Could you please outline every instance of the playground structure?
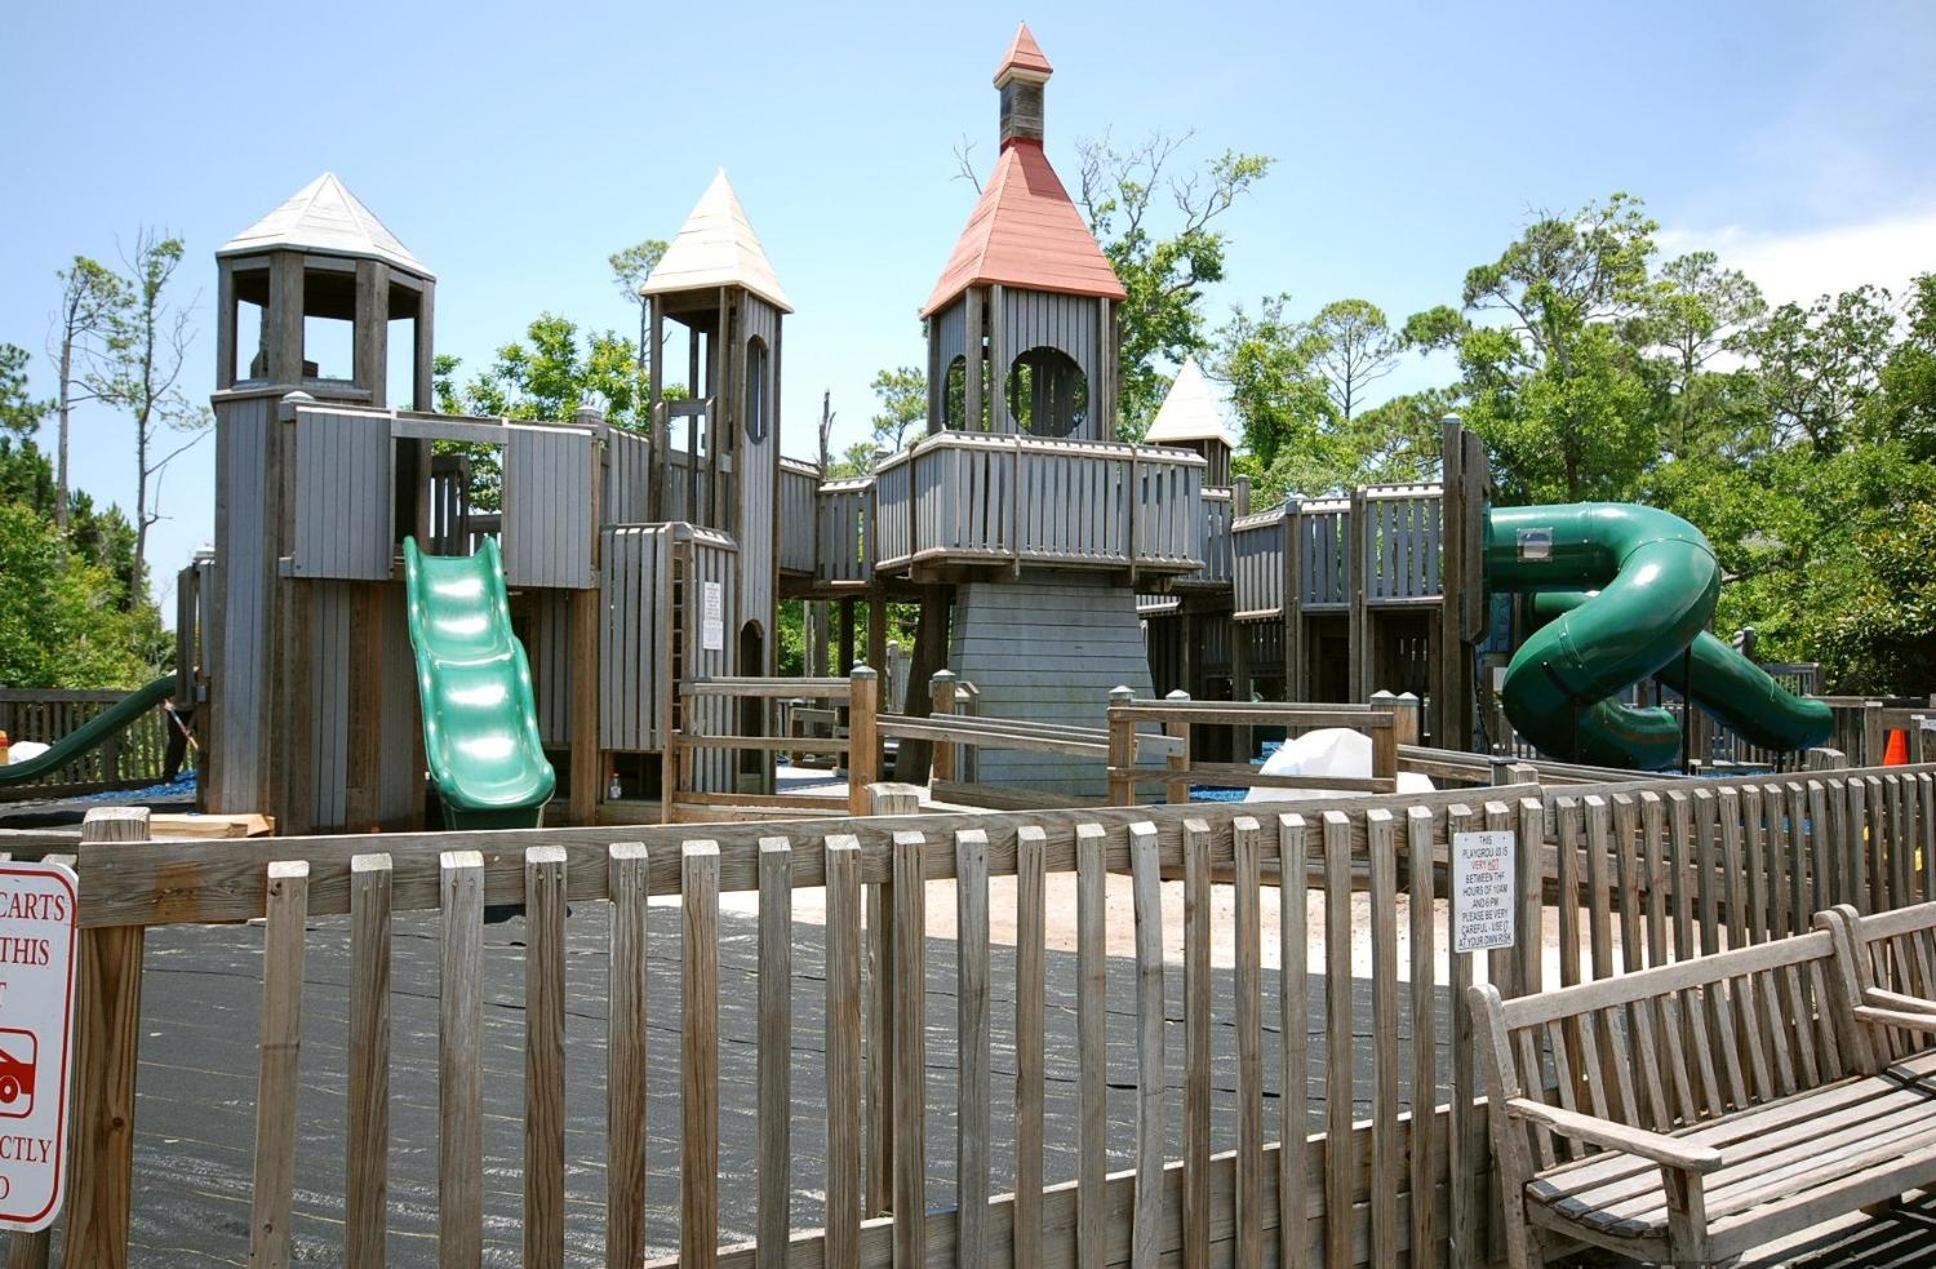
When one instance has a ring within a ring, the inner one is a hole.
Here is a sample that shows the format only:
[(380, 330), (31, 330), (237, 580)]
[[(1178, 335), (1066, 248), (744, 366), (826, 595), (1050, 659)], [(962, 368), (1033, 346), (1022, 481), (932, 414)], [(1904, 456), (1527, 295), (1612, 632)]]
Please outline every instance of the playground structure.
[[(205, 810), (274, 814), (281, 837), (209, 844), (150, 840), (142, 811), (95, 812), (79, 837), (82, 1029), (66, 1264), (124, 1265), (132, 1220), (144, 944), (201, 925), (262, 963), (246, 1243), (252, 1263), (286, 1263), (299, 1239), (371, 1266), (403, 1225), (467, 1266), (510, 1228), (528, 1265), (560, 1265), (594, 1224), (608, 1266), (818, 1265), (1489, 1264), (1519, 1230), (1490, 1193), (1495, 1150), (1473, 1045), (1475, 983), (1510, 1001), (1706, 958), (1808, 938), (1823, 908), (1886, 915), (1936, 897), (1936, 782), (1920, 703), (1801, 697), (1707, 632), (1718, 578), (1697, 530), (1642, 507), (1495, 507), (1480, 438), (1448, 420), (1440, 479), (1253, 509), (1226, 420), (1198, 366), (1186, 363), (1143, 444), (1115, 440), (1118, 284), (1041, 150), (1047, 60), (1023, 28), (1000, 66), (1001, 158), (927, 302), (929, 434), (859, 478), (779, 455), (784, 288), (722, 172), (644, 286), (652, 349), (645, 431), (611, 426), (596, 410), (530, 423), (429, 411), (435, 277), (333, 176), (318, 179), (218, 255), (217, 545), (182, 574), (175, 680), (56, 719), (23, 693), (0, 704), (63, 744), (0, 779), (0, 793), (50, 788), (171, 696), (193, 707)], [(1735, 1087), (1701, 1091), (1737, 1107), (1811, 1086), (1796, 1070), (1826, 996), (1805, 982), (1785, 1023), (1771, 981), (1762, 1013), (1686, 1020)], [(1513, 838), (1515, 946), (1459, 952), (1446, 927), (1457, 837), (1484, 828)], [(1568, 1017), (1551, 1060), (1590, 1051), (1601, 1080), (1529, 1091), (1697, 1121), (1711, 1108), (1634, 1100), (1626, 1084), (1664, 1069), (1649, 1037)], [(1264, 731), (1361, 731), (1373, 756), (1364, 776), (1265, 775), (1251, 761)], [(324, 1099), (342, 1146), (341, 1191), (315, 1176), (317, 1037), (341, 1003), (343, 1095)], [(409, 1149), (391, 1079), (434, 1053), (437, 1150)], [(567, 1137), (567, 1034), (591, 1053), (604, 1125)], [(778, 605), (813, 608), (806, 676), (775, 674)], [(781, 752), (844, 765), (844, 791), (789, 793), (776, 777)], [(921, 624), (897, 692), (886, 678), (886, 605), (917, 605)], [(1198, 785), (1342, 797), (1283, 807), (1192, 800)], [(1741, 766), (1700, 781), (1633, 770), (1727, 751)], [(953, 882), (952, 951), (931, 937), (930, 881)], [(484, 911), (522, 905), (518, 940), (486, 950)], [(990, 890), (1013, 886), (1014, 954), (998, 952)], [(1054, 946), (1052, 886), (1072, 883), (1073, 952)], [(429, 987), (435, 1027), (410, 1019), (392, 976)], [(647, 1165), (647, 1143), (676, 1142), (677, 1191)], [(319, 323), (344, 323), (348, 362), (319, 361)], [(395, 1202), (387, 1178), (410, 1169), (435, 1203)], [(45, 1264), (43, 1235), (15, 1239), (10, 1264)], [(1164, 917), (1181, 907), (1181, 965), (1166, 956)], [(343, 956), (344, 974), (305, 974), (304, 956)], [(6, 842), (73, 848), (56, 832)], [(524, 1009), (493, 1008), (516, 978)], [(1898, 730), (1908, 765), (1881, 765)]]

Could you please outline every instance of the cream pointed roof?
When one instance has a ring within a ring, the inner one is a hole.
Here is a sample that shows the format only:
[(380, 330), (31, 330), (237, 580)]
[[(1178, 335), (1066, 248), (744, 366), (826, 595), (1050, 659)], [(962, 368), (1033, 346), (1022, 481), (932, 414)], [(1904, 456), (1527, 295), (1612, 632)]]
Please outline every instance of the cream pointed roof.
[(736, 285), (754, 293), (788, 314), (794, 310), (722, 167), (698, 201), (675, 239), (639, 291), (641, 295), (663, 294), (704, 287)]
[(431, 280), (432, 274), (332, 172), (325, 172), (266, 216), (230, 240), (217, 253), (218, 258), (279, 248), (379, 259)]
[(1206, 378), (1193, 357), (1186, 357), (1144, 439), (1151, 444), (1190, 442), (1215, 439), (1235, 448), (1239, 441), (1227, 424), (1222, 407)]

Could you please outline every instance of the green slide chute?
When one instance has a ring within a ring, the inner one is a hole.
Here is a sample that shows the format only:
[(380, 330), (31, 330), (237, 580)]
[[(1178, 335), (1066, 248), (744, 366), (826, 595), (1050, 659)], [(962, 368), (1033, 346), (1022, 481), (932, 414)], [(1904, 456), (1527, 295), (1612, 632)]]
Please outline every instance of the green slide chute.
[(1668, 512), (1630, 504), (1584, 503), (1537, 507), (1495, 508), (1488, 512), (1485, 561), (1488, 588), (1533, 594), (1535, 615), (1547, 618), (1521, 646), (1508, 668), (1500, 699), (1518, 732), (1543, 752), (1561, 760), (1646, 769), (1670, 767), (1678, 756), (1681, 728), (1666, 709), (1628, 707), (1611, 698), (1634, 682), (1655, 674), (1754, 743), (1785, 750), (1818, 745), (1831, 731), (1830, 711), (1819, 703), (1799, 700), (1706, 629), (1719, 594), (1721, 571), (1710, 544), (1696, 528)]
[(487, 536), (480, 550), (467, 557), (424, 556), (412, 537), (405, 540), (405, 577), (409, 632), (416, 659), (426, 759), (442, 805), (446, 826), (453, 829), (537, 827), (555, 788), (555, 773), (542, 751), (528, 659), (513, 631), (497, 539)]
[(151, 709), (170, 698), (175, 691), (176, 679), (171, 675), (157, 678), (129, 695), (53, 744), (42, 754), (0, 766), (0, 786), (24, 783), (56, 772), (141, 718)]

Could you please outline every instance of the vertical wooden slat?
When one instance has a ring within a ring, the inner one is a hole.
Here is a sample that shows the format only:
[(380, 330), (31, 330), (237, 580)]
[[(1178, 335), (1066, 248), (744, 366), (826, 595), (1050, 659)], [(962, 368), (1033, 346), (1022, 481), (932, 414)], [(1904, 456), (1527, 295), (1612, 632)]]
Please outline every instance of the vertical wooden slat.
[[(63, 1264), (81, 1269), (125, 1269), (130, 1222), (136, 1077), (139, 1049), (144, 928), (137, 926), (86, 928), (79, 934), (75, 998), (76, 1026), (73, 1090), (73, 1140), (76, 1162), (68, 1183)], [(87, 813), (82, 829), (83, 855), (89, 845), (147, 840), (150, 832), (147, 808), (97, 808)]]
[(525, 851), (525, 908), (526, 928), (525, 985), (524, 1264), (545, 1269), (562, 1269), (564, 1258), (564, 1093), (565, 1009), (564, 931), (567, 853), (562, 846), (534, 846)]
[(1163, 1167), (1166, 1154), (1163, 1119), (1166, 1078), (1164, 1048), (1165, 1020), (1161, 884), (1157, 837), (1154, 825), (1146, 822), (1128, 826), (1135, 933), (1138, 1078), (1137, 1082), (1136, 1167), (1132, 1212), (1131, 1265), (1136, 1269), (1157, 1266), (1161, 1254)]
[(957, 1207), (956, 1251), (958, 1269), (980, 1269), (987, 1259), (990, 1150), (991, 1049), (988, 878), (988, 839), (984, 830), (961, 830), (956, 834), (958, 1059), (956, 1175)]
[(1280, 1269), (1299, 1269), (1307, 1263), (1306, 1211), (1307, 1139), (1309, 1132), (1309, 1046), (1307, 901), (1308, 865), (1307, 825), (1302, 815), (1284, 812), (1278, 819), (1280, 958), (1280, 1150), (1278, 1189)]
[[(1450, 1159), (1450, 1259), (1453, 1266), (1484, 1264), (1487, 1252), (1483, 1242), (1484, 1203), (1488, 1178), (1483, 1167), (1484, 1144), (1479, 1138), (1473, 1103), (1477, 1093), (1473, 1061), (1474, 1027), (1469, 1001), (1475, 954), (1451, 952), (1452, 1000), (1452, 1112), (1449, 1124), (1448, 1155)], [(1448, 842), (1454, 833), (1473, 830), (1474, 814), (1465, 804), (1452, 804), (1447, 811)]]
[(792, 1023), (792, 846), (786, 837), (764, 837), (759, 840), (758, 874), (759, 892), (758, 957), (757, 1137), (758, 1143), (756, 1236), (758, 1269), (784, 1269), (790, 1208)]
[(309, 863), (300, 860), (270, 862), (267, 875), (255, 1149), (251, 1207), (250, 1266), (279, 1267), (290, 1264), (290, 1216), (295, 1182), (296, 1126), (305, 927), (307, 912)]
[(718, 959), (717, 936), (719, 857), (717, 843), (709, 839), (682, 842), (681, 869), (683, 958), (682, 973), (683, 998), (681, 1088), (682, 1121), (680, 1215), (680, 1265), (686, 1269), (709, 1269), (716, 1264), (718, 1240)]
[(1211, 832), (1205, 820), (1185, 820), (1182, 831), (1184, 875), (1184, 1008), (1185, 1046), (1183, 1119), (1182, 1234), (1183, 1264), (1189, 1269), (1207, 1265), (1210, 1252), (1209, 1172), (1211, 1149), (1211, 939)]
[(1077, 896), (1077, 974), (1078, 1126), (1076, 1263), (1082, 1269), (1099, 1269), (1105, 1263), (1107, 1230), (1106, 1185), (1107, 1140), (1106, 999), (1107, 994), (1105, 924), (1106, 894), (1104, 830), (1097, 824), (1079, 824), (1076, 830)]
[(484, 867), (480, 851), (447, 851), (440, 855), (441, 937), (440, 1003), (438, 1253), (443, 1269), (476, 1269), (482, 1258), (483, 1105), (482, 1092), (482, 934)]
[(1352, 1143), (1354, 1045), (1352, 979), (1349, 971), (1352, 934), (1350, 908), (1351, 883), (1350, 822), (1342, 812), (1326, 811), (1322, 820), (1325, 890), (1326, 1053), (1325, 1057), (1327, 1130), (1325, 1180), (1326, 1263), (1331, 1266), (1352, 1263), (1352, 1195), (1357, 1170)]
[(647, 931), (649, 884), (648, 854), (643, 843), (613, 843), (606, 854), (611, 957), (608, 984), (608, 1054), (606, 1250), (607, 1269), (631, 1269), (643, 1260), (646, 1189)]
[(1017, 830), (1016, 1004), (1015, 1173), (1016, 1193), (1012, 1258), (1015, 1265), (1041, 1263), (1045, 1079), (1046, 881), (1046, 839), (1040, 827), (1026, 824)]
[(895, 1031), (895, 1082), (893, 1108), (893, 1164), (894, 1262), (898, 1267), (922, 1264), (926, 1256), (925, 1059), (925, 906), (924, 835), (917, 831), (897, 831), (892, 839), (892, 871), (895, 890), (893, 995), (899, 1024)]
[[(1235, 969), (1235, 1015), (1237, 1047), (1236, 1269), (1260, 1269), (1262, 1263), (1264, 1155), (1261, 996), (1261, 828), (1255, 819), (1242, 815), (1232, 820), (1233, 846)], [(1396, 1069), (1393, 1065), (1393, 1116), (1396, 1116)], [(1392, 1005), (1396, 1013), (1395, 984)]]
[(388, 854), (363, 854), (351, 858), (351, 970), (346, 1127), (345, 1263), (348, 1269), (380, 1269), (384, 1263), (389, 1160), (389, 1102), (392, 862)]
[(1409, 1157), (1410, 1203), (1410, 1248), (1431, 1248), (1437, 1239), (1433, 1203), (1417, 1198), (1432, 1193), (1440, 1177), (1433, 1163), (1433, 1146), (1437, 1131), (1436, 1004), (1435, 883), (1432, 847), (1434, 814), (1426, 807), (1412, 807), (1407, 810), (1406, 826), (1411, 965), (1409, 986), (1412, 1008), (1411, 1140)]
[(862, 1150), (861, 1127), (861, 849), (852, 835), (830, 835), (826, 841), (827, 1071), (826, 1264), (834, 1269), (850, 1269), (860, 1263), (861, 1175)]
[(1370, 869), (1370, 906), (1373, 964), (1374, 1085), (1376, 1090), (1372, 1142), (1371, 1253), (1374, 1264), (1397, 1264), (1401, 1167), (1398, 1133), (1399, 1093), (1397, 958), (1398, 954), (1395, 825), (1389, 810), (1377, 807), (1365, 812)]

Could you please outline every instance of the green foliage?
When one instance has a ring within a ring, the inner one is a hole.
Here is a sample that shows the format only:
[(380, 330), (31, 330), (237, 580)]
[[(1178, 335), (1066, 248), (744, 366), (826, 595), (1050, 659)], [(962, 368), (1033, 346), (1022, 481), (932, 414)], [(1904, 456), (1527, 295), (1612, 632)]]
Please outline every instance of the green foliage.
[(614, 331), (586, 332), (567, 319), (547, 311), (527, 325), (524, 341), (513, 341), (498, 348), (493, 361), (460, 386), (455, 376), (461, 364), (455, 357), (438, 357), (434, 367), (439, 408), (447, 412), (491, 417), (566, 422), (579, 407), (590, 405), (603, 409), (607, 423), (624, 427), (641, 427), (636, 355), (629, 342)]
[(64, 550), (58, 531), (28, 504), (0, 498), (0, 682), (14, 687), (55, 688), (121, 687), (137, 684), (153, 671), (152, 655), (161, 639), (152, 605), (127, 613), (119, 603), (123, 585), (80, 552)]
[(10, 344), (0, 344), (0, 431), (23, 437), (32, 435), (51, 408), (51, 403), (33, 400), (28, 390), (27, 372), (31, 359), (26, 349)]
[(897, 452), (909, 445), (911, 432), (918, 436), (927, 419), (927, 382), (923, 370), (913, 366), (879, 370), (869, 386), (877, 398), (877, 409), (870, 421), (875, 446), (890, 453)]
[[(1169, 170), (1189, 136), (1167, 137), (1159, 134), (1125, 150), (1117, 150), (1107, 138), (1078, 142), (1081, 165), (1079, 197), (1092, 231), (1128, 294), (1116, 309), (1120, 333), (1118, 430), (1123, 439), (1140, 439), (1159, 407), (1170, 382), (1159, 366), (1180, 363), (1187, 355), (1207, 351), (1208, 339), (1202, 304), (1204, 287), (1223, 280), (1228, 237), (1214, 225), (1246, 193), (1269, 173), (1273, 158), (1229, 150), (1185, 175)], [(1158, 193), (1168, 193), (1168, 209), (1158, 207)], [(1167, 214), (1171, 223), (1156, 223)]]

